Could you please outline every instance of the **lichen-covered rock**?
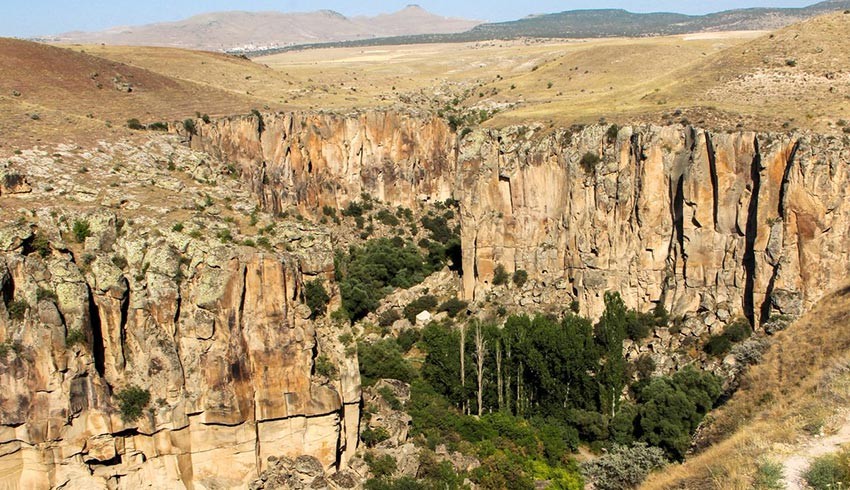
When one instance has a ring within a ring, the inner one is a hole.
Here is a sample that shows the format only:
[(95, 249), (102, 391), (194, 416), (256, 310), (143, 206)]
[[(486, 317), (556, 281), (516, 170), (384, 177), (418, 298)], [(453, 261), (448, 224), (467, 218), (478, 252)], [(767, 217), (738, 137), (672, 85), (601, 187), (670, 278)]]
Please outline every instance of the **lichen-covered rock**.
[[(28, 151), (19, 157), (38, 182), (85, 189), (89, 179), (127, 179), (122, 187), (103, 186), (104, 199), (118, 203), (115, 208), (79, 203), (69, 192), (58, 196), (36, 185), (33, 193), (0, 197), (13, 205), (0, 210), (0, 339), (0, 488), (244, 488), (267, 468), (269, 454), (295, 457), (297, 474), (310, 476), (305, 488), (326, 488), (324, 472), (350, 458), (357, 444), (360, 393), (357, 360), (337, 355), (342, 379), (328, 380), (312, 375), (320, 339), (325, 349), (343, 353), (336, 336), (316, 331), (325, 327), (309, 320), (302, 303), (303, 263), (309, 263), (312, 277), (334, 270), (328, 235), (306, 224), (276, 223), (278, 234), (267, 236), (266, 247), (242, 245), (251, 226), (239, 226), (240, 215), (246, 222), (255, 205), (236, 205), (235, 200), (253, 200), (233, 179), (211, 189), (207, 182), (182, 184), (186, 195), (172, 195), (170, 208), (162, 213), (160, 191), (150, 193), (151, 176), (173, 180), (173, 174), (151, 156), (164, 153), (183, 168), (202, 158), (174, 143), (137, 157), (134, 149), (106, 147), (104, 151), (133, 156), (134, 164), (147, 168), (147, 178), (138, 179), (136, 165), (123, 170), (101, 154), (68, 154), (64, 160), (80, 159), (90, 170), (87, 175), (65, 175), (38, 152)], [(149, 402), (139, 408), (139, 417), (129, 417), (119, 399), (122, 391), (133, 385), (149, 395)], [(310, 234), (310, 246), (286, 251), (289, 237)], [(119, 194), (138, 197), (132, 210), (121, 208)], [(188, 205), (197, 194), (209, 196), (203, 209)], [(260, 213), (256, 218), (267, 226), (273, 217)], [(235, 204), (205, 206), (207, 201)], [(227, 239), (216, 231), (230, 228)]]

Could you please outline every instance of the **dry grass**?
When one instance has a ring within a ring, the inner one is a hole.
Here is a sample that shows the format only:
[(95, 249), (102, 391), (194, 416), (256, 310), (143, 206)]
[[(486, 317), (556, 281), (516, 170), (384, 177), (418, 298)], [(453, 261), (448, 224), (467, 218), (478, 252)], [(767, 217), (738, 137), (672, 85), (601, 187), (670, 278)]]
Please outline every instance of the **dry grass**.
[[(33, 144), (72, 140), (78, 143), (89, 143), (108, 136), (133, 136), (132, 132), (123, 127), (131, 117), (147, 122), (180, 120), (194, 115), (196, 111), (214, 114), (246, 113), (253, 107), (263, 107), (260, 99), (215, 87), (164, 75), (142, 68), (71, 50), (23, 41), (0, 38), (0, 127), (4, 136), (0, 148), (27, 147)], [(121, 83), (131, 84), (132, 92), (119, 90)]]
[(779, 458), (792, 452), (812, 433), (835, 430), (850, 399), (850, 337), (847, 333), (850, 326), (850, 287), (824, 299), (810, 312), (785, 331), (775, 336), (773, 343), (762, 364), (753, 367), (744, 378), (741, 386), (729, 402), (708, 416), (710, 420), (699, 436), (698, 443), (704, 450), (681, 465), (671, 467), (649, 479), (643, 487), (648, 490), (677, 488), (698, 489), (725, 489), (750, 488), (759, 458), (769, 454)]

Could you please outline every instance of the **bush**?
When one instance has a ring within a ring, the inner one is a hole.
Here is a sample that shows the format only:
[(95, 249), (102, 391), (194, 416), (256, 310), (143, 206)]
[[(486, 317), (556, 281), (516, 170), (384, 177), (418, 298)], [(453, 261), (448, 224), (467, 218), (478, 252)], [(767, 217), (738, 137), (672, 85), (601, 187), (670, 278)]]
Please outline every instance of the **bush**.
[(413, 328), (408, 328), (401, 331), (398, 336), (397, 342), (402, 352), (407, 353), (421, 338), (421, 333), (419, 329)]
[(417, 315), (423, 311), (429, 311), (437, 307), (438, 303), (437, 299), (432, 295), (424, 295), (405, 306), (403, 313), (405, 318), (412, 323), (415, 323)]
[(50, 244), (48, 238), (44, 235), (38, 232), (34, 237), (32, 244), (33, 250), (39, 254), (43, 259), (50, 255), (51, 251)]
[(848, 452), (826, 455), (818, 458), (813, 461), (803, 474), (803, 478), (814, 490), (822, 490), (838, 488), (838, 483), (846, 484), (850, 482), (850, 466), (848, 466)]
[(494, 276), (492, 282), (492, 284), (497, 286), (506, 284), (509, 280), (509, 276), (505, 269), (503, 265), (500, 264), (496, 266), (494, 272)]
[(168, 125), (164, 122), (155, 122), (148, 125), (147, 124), (147, 128), (148, 130), (159, 131), (163, 131), (163, 132), (168, 130)]
[(447, 311), (449, 318), (455, 318), (460, 312), (465, 310), (468, 306), (468, 302), (456, 298), (452, 298), (439, 305), (438, 309), (439, 312)]
[(362, 342), (358, 344), (358, 358), (363, 385), (368, 386), (373, 384), (380, 379), (395, 379), (405, 382), (410, 382), (416, 375), (416, 371), (403, 357), (402, 352), (397, 342), (393, 339), (384, 339), (371, 344)]
[(606, 138), (608, 143), (612, 143), (616, 142), (619, 132), (619, 128), (617, 124), (613, 124), (606, 130)]
[(314, 366), (315, 368), (315, 372), (317, 375), (326, 377), (330, 379), (335, 379), (338, 375), (338, 369), (329, 358), (325, 355), (321, 355), (316, 358)]
[(586, 152), (582, 157), (579, 162), (579, 164), (585, 173), (589, 174), (593, 173), (597, 165), (600, 163), (601, 159), (595, 152)]
[(779, 463), (768, 459), (764, 459), (758, 463), (753, 485), (755, 490), (781, 490), (785, 488), (783, 480), (783, 466)]
[(711, 337), (705, 345), (704, 350), (707, 353), (713, 356), (718, 357), (722, 356), (729, 352), (732, 346), (732, 342), (724, 335), (717, 335)]
[(363, 443), (367, 447), (371, 448), (390, 438), (390, 436), (387, 430), (383, 427), (378, 427), (374, 429), (370, 428), (365, 429), (360, 433), (360, 438)]
[(597, 459), (583, 463), (581, 467), (585, 476), (592, 481), (595, 489), (602, 490), (622, 490), (634, 488), (640, 485), (650, 472), (667, 464), (663, 450), (642, 443), (638, 443), (630, 447), (622, 446), (616, 446), (607, 454)]
[(376, 216), (377, 220), (385, 225), (390, 226), (397, 226), (400, 224), (400, 220), (388, 210), (383, 209), (378, 212)]
[(193, 135), (197, 134), (197, 130), (195, 122), (193, 119), (185, 119), (183, 122), (183, 126), (186, 131), (189, 135)]
[(736, 343), (745, 340), (751, 336), (752, 330), (748, 321), (744, 318), (737, 318), (737, 319), (725, 327), (723, 333), (731, 342)]
[(129, 129), (136, 130), (144, 130), (145, 126), (136, 118), (132, 118), (128, 120), (127, 120), (126, 124)]
[(17, 301), (12, 301), (8, 304), (7, 309), (9, 315), (12, 320), (17, 321), (22, 321), (28, 308), (29, 308), (29, 304), (24, 300), (15, 300)]
[(401, 314), (397, 310), (393, 309), (388, 309), (379, 315), (378, 321), (380, 327), (389, 327), (393, 325), (397, 321), (402, 318)]
[(522, 287), (527, 281), (528, 277), (528, 273), (524, 270), (518, 270), (514, 272), (512, 280), (514, 284), (518, 287)]
[(39, 287), (37, 289), (36, 296), (38, 301), (48, 300), (54, 302), (54, 303), (58, 302), (58, 296), (54, 291)]
[(143, 409), (147, 407), (150, 401), (151, 396), (149, 391), (133, 385), (131, 385), (115, 394), (118, 401), (122, 419), (126, 422), (133, 422), (141, 417)]
[(365, 460), (371, 473), (378, 478), (391, 476), (397, 469), (397, 461), (390, 455), (385, 455), (377, 458), (370, 453), (366, 453)]
[(79, 243), (83, 243), (87, 237), (91, 236), (92, 234), (89, 222), (85, 220), (76, 220), (73, 224), (72, 228), (72, 232), (75, 239)]
[(397, 411), (402, 409), (402, 405), (400, 400), (396, 396), (392, 389), (387, 386), (382, 386), (378, 391), (381, 396), (389, 405), (391, 409)]
[(311, 312), (311, 318), (314, 319), (325, 314), (327, 310), (327, 306), (331, 298), (325, 288), (321, 279), (316, 279), (305, 284), (304, 294), (306, 299), (306, 303)]

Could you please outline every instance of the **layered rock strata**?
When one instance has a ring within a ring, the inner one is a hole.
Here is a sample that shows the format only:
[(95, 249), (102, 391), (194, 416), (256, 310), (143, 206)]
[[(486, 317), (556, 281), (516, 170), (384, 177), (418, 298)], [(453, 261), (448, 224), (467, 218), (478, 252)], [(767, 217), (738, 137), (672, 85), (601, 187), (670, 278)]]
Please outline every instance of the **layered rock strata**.
[(547, 131), (539, 126), (454, 132), (441, 119), (381, 112), (345, 116), (307, 113), (239, 117), (199, 124), (191, 145), (236, 164), (269, 211), (296, 205), (302, 213), (315, 213), (325, 205), (341, 208), (364, 193), (394, 205), (415, 206), (422, 201), (454, 198), (461, 202), (463, 252), (463, 293), (466, 299), (485, 300), (497, 263), (511, 271), (523, 269), (545, 290), (527, 299), (527, 304), (558, 307), (578, 299), (584, 314), (599, 315), (604, 290), (618, 290), (630, 306), (645, 309), (660, 301), (673, 313), (714, 310), (720, 304), (758, 324), (776, 314), (795, 315), (843, 283), (850, 267), (846, 194), (850, 148), (847, 138), (804, 133), (768, 134), (749, 132), (718, 133), (686, 126), (590, 127)]
[[(126, 187), (102, 185), (109, 175), (122, 172), (119, 162), (128, 154), (97, 156), (70, 150), (59, 168), (52, 157), (31, 153), (17, 159), (30, 164), (31, 194), (3, 197), (0, 246), (0, 488), (158, 488), (245, 488), (269, 466), (269, 457), (308, 455), (331, 473), (348, 461), (357, 446), (360, 392), (357, 362), (343, 355), (336, 327), (330, 334), (311, 318), (301, 292), (305, 281), (333, 275), (330, 237), (313, 227), (278, 222), (262, 248), (251, 243), (239, 230), (250, 233), (246, 215), (253, 206), (250, 194), (239, 192), (230, 176), (216, 182), (223, 168), (210, 168), (208, 158), (174, 145), (160, 159), (136, 159), (126, 172), (139, 172), (147, 178), (128, 178)], [(150, 400), (136, 420), (122, 410), (121, 393), (133, 386), (149, 393)], [(315, 373), (315, 362), (321, 354), (337, 367), (334, 379)], [(85, 172), (67, 173), (79, 157), (87, 165)], [(198, 181), (189, 179), (177, 169), (198, 171)], [(91, 174), (102, 186), (99, 190), (86, 187)], [(252, 221), (264, 226), (269, 217), (253, 214)], [(197, 207), (192, 201), (206, 194), (206, 204)], [(77, 199), (63, 189), (82, 192)], [(238, 225), (243, 211), (247, 225)]]

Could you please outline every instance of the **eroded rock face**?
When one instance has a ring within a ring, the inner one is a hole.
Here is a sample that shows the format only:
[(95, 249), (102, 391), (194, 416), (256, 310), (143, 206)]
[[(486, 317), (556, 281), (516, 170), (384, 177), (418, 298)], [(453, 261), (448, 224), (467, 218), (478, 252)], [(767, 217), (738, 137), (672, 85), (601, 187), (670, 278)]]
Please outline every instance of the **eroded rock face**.
[[(576, 131), (543, 131), (535, 126), (476, 131), (459, 140), (441, 120), (381, 112), (347, 117), (312, 114), (263, 116), (263, 127), (255, 116), (201, 124), (192, 145), (238, 163), (267, 207), (276, 210), (288, 202), (309, 213), (327, 205), (341, 207), (364, 192), (392, 204), (412, 206), (423, 200), (459, 199), (462, 221), (464, 292), (466, 299), (484, 299), (489, 293), (495, 265), (502, 264), (510, 272), (521, 269), (529, 272), (528, 295), (516, 299), (523, 306), (562, 307), (578, 299), (583, 313), (596, 317), (602, 310), (605, 290), (619, 290), (629, 306), (646, 310), (661, 300), (673, 314), (710, 309), (719, 304), (732, 304), (732, 315), (745, 315), (757, 324), (775, 314), (801, 310), (843, 283), (849, 269), (847, 237), (849, 143), (836, 137), (802, 134), (713, 133), (689, 127), (623, 127), (613, 136), (605, 126), (592, 126)], [(598, 157), (598, 163), (581, 164), (586, 153)]]
[[(329, 335), (313, 320), (301, 294), (304, 281), (329, 275), (333, 268), (330, 238), (316, 230), (281, 223), (266, 247), (246, 246), (216, 237), (215, 228), (232, 224), (219, 215), (230, 208), (214, 206), (195, 211), (185, 230), (169, 221), (146, 218), (148, 202), (141, 202), (132, 215), (102, 206), (79, 209), (29, 206), (26, 196), (18, 204), (24, 212), (16, 216), (4, 200), (0, 232), (0, 488), (245, 488), (267, 468), (270, 456), (307, 456), (323, 470), (342, 466), (356, 450), (360, 393), (357, 360), (343, 357), (337, 329)], [(137, 420), (125, 420), (116, 395), (131, 385), (150, 393), (150, 402)], [(337, 366), (340, 376), (330, 379), (314, 374), (315, 357), (322, 354)], [(88, 233), (75, 233), (78, 221), (87, 223)], [(170, 202), (176, 209), (183, 195), (175, 195)], [(185, 191), (189, 204), (195, 189)]]

